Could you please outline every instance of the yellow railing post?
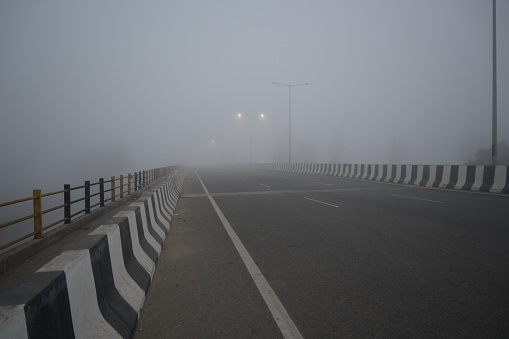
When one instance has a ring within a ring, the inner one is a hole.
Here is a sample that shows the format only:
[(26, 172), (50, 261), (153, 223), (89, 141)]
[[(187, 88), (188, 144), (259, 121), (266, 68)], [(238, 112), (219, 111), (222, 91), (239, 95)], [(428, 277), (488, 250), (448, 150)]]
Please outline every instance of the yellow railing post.
[(123, 198), (123, 175), (120, 175), (120, 198)]
[(132, 194), (131, 193), (131, 184), (132, 176), (129, 172), (128, 177), (128, 195)]
[(115, 202), (115, 178), (113, 175), (111, 178), (111, 201), (114, 202)]
[(41, 194), (41, 190), (36, 188), (33, 192), (34, 199), (33, 200), (34, 225), (34, 239), (39, 239), (43, 237), (42, 230), (42, 209)]

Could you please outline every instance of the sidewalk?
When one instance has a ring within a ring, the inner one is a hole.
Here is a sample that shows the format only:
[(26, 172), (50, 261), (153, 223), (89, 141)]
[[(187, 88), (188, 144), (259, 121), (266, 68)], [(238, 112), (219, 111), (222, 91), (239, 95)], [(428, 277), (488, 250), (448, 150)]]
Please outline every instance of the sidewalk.
[[(97, 209), (90, 215), (83, 216), (78, 218), (70, 225), (63, 225), (45, 234), (44, 241), (54, 242), (53, 243), (41, 249), (25, 248), (24, 250), (28, 252), (29, 258), (0, 274), (0, 295), (22, 281), (68, 248), (73, 243), (84, 236), (88, 234), (118, 213), (119, 211), (123, 210), (136, 199), (152, 186), (147, 187), (134, 193), (122, 200), (107, 206), (102, 209)], [(30, 242), (21, 245), (13, 251), (8, 251), (0, 256), (1, 260), (12, 260), (9, 256), (16, 256), (21, 247), (30, 247)], [(57, 240), (51, 239), (53, 237), (58, 237), (58, 233), (65, 227), (73, 227), (78, 228), (69, 234)]]

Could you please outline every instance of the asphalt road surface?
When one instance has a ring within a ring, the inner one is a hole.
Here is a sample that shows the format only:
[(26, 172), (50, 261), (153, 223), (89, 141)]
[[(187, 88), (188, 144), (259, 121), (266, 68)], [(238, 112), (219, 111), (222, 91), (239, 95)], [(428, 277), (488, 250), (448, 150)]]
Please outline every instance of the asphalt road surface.
[(260, 169), (217, 167), (189, 169), (171, 227), (157, 266), (139, 322), (135, 338), (271, 338), (418, 337), (509, 337), (509, 196), (424, 188), (340, 178), (288, 173)]

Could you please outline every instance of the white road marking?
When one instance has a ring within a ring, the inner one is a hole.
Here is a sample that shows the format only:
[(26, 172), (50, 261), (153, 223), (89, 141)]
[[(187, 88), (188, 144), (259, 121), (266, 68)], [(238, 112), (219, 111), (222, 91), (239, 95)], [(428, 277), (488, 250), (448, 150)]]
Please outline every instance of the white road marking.
[(260, 185), (270, 189), (271, 187), (267, 185), (260, 183), (258, 184)]
[(418, 198), (405, 196), (398, 195), (392, 194), (389, 195), (402, 198), (411, 199), (425, 201), (430, 202), (443, 204), (445, 202), (432, 200)]
[[(252, 195), (263, 195), (286, 194), (305, 194), (310, 193), (333, 192), (349, 192), (367, 190), (367, 188), (347, 188), (343, 189), (335, 189), (313, 190), (295, 190), (273, 191), (261, 191), (239, 192), (226, 192), (210, 193), (211, 196), (234, 196), (241, 195), (239, 196)], [(181, 194), (181, 198), (197, 198), (206, 197), (207, 195), (203, 193), (199, 193), (197, 194)]]
[(241, 241), (207, 189), (196, 171), (195, 172), (206, 194), (214, 208), (230, 238), (249, 272), (272, 315), (284, 338), (303, 338), (303, 337), (288, 314), (286, 310), (276, 295)]
[(313, 199), (306, 197), (302, 197), (305, 199), (319, 203), (333, 207), (337, 208), (340, 206), (333, 205), (328, 203)]
[(327, 186), (331, 186), (332, 188), (332, 185), (330, 184), (318, 182), (313, 182), (316, 184), (324, 185)]
[(242, 180), (246, 180), (246, 178), (242, 177), (239, 178)]

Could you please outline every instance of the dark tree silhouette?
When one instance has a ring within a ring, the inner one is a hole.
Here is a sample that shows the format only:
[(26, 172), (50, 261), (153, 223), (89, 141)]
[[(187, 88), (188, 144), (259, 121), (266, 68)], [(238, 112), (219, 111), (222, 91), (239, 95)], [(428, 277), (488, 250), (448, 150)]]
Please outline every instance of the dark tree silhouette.
[[(476, 151), (474, 155), (474, 159), (468, 160), (467, 165), (491, 165), (492, 159), (492, 152), (491, 147), (487, 148), (480, 148)], [(497, 164), (500, 165), (509, 165), (509, 146), (507, 142), (503, 141), (499, 141), (497, 145), (498, 149), (498, 153)]]

